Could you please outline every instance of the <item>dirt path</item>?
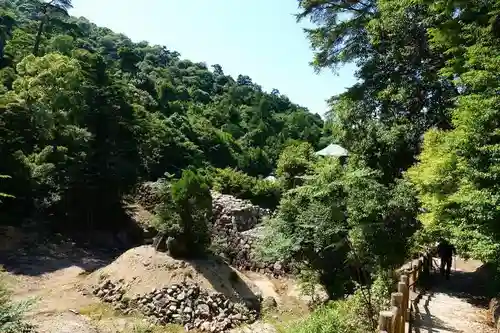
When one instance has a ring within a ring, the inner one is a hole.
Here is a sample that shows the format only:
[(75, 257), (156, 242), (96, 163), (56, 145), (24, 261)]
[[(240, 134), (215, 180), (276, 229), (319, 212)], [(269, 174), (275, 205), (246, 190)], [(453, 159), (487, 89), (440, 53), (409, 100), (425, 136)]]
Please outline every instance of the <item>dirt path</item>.
[[(482, 263), (477, 261), (470, 260), (468, 261), (458, 258), (449, 281), (446, 280), (438, 274), (434, 273), (432, 277), (432, 288), (427, 292), (423, 296), (415, 308), (415, 323), (412, 331), (416, 333), (484, 333), (493, 333), (496, 331), (492, 327), (488, 326), (485, 319), (486, 313), (485, 305), (488, 300), (486, 291), (487, 275), (482, 268)], [(437, 258), (434, 265), (438, 264)]]

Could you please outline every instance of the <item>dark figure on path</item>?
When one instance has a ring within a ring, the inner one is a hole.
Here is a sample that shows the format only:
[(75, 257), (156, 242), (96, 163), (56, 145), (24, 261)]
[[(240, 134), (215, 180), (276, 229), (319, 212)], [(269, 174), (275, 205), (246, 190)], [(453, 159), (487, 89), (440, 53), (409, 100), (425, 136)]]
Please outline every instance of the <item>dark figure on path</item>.
[(441, 275), (445, 275), (447, 280), (449, 279), (450, 275), (451, 268), (453, 255), (456, 254), (456, 250), (454, 245), (450, 244), (447, 240), (443, 239), (440, 239), (439, 244), (437, 248), (437, 252), (441, 260), (440, 269)]

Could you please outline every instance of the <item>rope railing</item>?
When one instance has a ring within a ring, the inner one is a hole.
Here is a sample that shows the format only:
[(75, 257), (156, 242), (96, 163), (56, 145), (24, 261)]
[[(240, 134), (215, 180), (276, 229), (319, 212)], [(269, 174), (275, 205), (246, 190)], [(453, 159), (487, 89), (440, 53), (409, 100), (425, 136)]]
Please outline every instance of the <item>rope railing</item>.
[(424, 277), (428, 277), (432, 267), (433, 249), (428, 249), (421, 254), (418, 258), (408, 263), (395, 272), (399, 275), (399, 280), (397, 284), (397, 292), (391, 293), (391, 309), (386, 311), (381, 311), (379, 315), (379, 325), (378, 330), (380, 333), (384, 332), (389, 333), (405, 333), (406, 324), (408, 321), (408, 332), (412, 331), (411, 322), (414, 301), (411, 300), (411, 292), (415, 293), (417, 290), (417, 283)]

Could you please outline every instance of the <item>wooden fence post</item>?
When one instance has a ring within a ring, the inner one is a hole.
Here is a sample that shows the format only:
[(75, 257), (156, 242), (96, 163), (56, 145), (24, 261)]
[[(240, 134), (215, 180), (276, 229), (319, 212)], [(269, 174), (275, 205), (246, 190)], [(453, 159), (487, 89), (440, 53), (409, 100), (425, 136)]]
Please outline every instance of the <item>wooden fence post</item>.
[[(409, 306), (409, 292), (408, 287), (406, 281), (401, 280), (398, 284), (398, 291), (402, 294), (401, 315), (401, 324), (400, 333), (404, 333), (405, 325), (405, 324), (407, 320), (407, 314)], [(404, 276), (406, 279), (407, 280), (407, 276)]]
[[(403, 314), (404, 318), (403, 316), (405, 322), (408, 321), (409, 316), (408, 311), (409, 313), (410, 304), (409, 306), (410, 299), (409, 280), (408, 275), (401, 275), (400, 280), (404, 285), (405, 286), (400, 288), (404, 288), (405, 292), (404, 293), (404, 299), (405, 309)], [(399, 284), (398, 287), (398, 291), (400, 291), (399, 288)]]
[(395, 292), (391, 294), (391, 303), (393, 315), (392, 318), (392, 332), (395, 333), (400, 333), (401, 331), (402, 317), (402, 306), (403, 294), (400, 292)]
[(391, 331), (392, 327), (391, 328), (392, 320), (392, 312), (390, 311), (381, 311), (379, 315), (379, 332), (395, 333)]
[(388, 333), (405, 333), (406, 323), (410, 321), (411, 311), (411, 301), (410, 297), (411, 291), (416, 292), (417, 288), (417, 281), (424, 279), (427, 281), (433, 266), (433, 252), (428, 250), (420, 254), (422, 255), (416, 260), (412, 260), (409, 269), (404, 268), (397, 271), (402, 274), (397, 286), (398, 291), (391, 294), (391, 311), (381, 311), (379, 315), (379, 332)]

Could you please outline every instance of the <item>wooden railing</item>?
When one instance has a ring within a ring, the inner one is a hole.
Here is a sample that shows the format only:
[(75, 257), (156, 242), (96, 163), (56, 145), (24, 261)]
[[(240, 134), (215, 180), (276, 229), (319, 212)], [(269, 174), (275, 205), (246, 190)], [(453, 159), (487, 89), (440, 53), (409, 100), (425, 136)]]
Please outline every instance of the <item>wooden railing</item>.
[(381, 311), (379, 315), (379, 332), (396, 333), (404, 333), (407, 327), (411, 333), (411, 325), (413, 308), (414, 302), (418, 301), (418, 296), (413, 299), (412, 295), (417, 295), (417, 285), (424, 277), (428, 277), (432, 268), (433, 250), (430, 249), (425, 251), (416, 259), (405, 265), (396, 272), (399, 277), (399, 281), (397, 285), (397, 292), (391, 293), (391, 309), (387, 311)]

